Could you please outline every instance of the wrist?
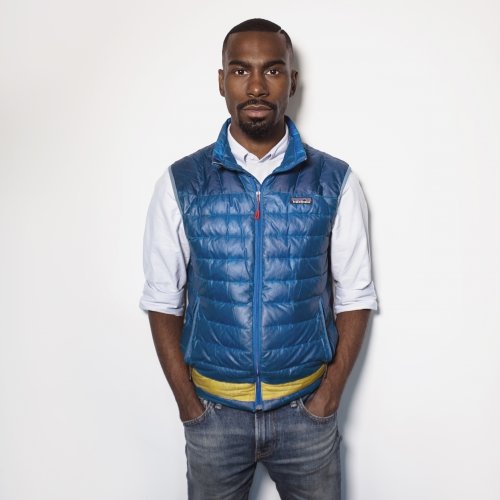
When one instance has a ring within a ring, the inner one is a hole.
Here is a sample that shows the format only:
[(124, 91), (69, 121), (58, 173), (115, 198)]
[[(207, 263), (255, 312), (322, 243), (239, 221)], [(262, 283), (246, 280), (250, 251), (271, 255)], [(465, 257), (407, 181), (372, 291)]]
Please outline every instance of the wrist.
[(320, 385), (314, 394), (314, 397), (318, 397), (325, 406), (333, 410), (337, 409), (340, 403), (342, 391), (332, 380), (328, 378), (324, 378)]
[(200, 416), (204, 412), (204, 407), (199, 398), (195, 395), (182, 403), (182, 404), (178, 403), (179, 414), (181, 421), (186, 421), (191, 420)]

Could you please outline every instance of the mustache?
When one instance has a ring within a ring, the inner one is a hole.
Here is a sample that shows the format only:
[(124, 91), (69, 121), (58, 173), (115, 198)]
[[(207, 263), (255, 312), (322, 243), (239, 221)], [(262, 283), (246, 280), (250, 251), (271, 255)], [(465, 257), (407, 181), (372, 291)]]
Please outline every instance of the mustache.
[(264, 106), (269, 108), (272, 110), (276, 110), (277, 106), (274, 104), (265, 100), (259, 99), (252, 99), (242, 103), (238, 104), (237, 106), (237, 110), (241, 110), (248, 106)]

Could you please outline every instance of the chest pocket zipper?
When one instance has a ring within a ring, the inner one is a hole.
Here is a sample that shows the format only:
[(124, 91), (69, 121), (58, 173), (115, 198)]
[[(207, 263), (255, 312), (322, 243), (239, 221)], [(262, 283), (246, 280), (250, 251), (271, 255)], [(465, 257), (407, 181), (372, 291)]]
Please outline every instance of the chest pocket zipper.
[(195, 330), (198, 319), (199, 304), (199, 300), (198, 298), (194, 306), (192, 323), (189, 335), (189, 338), (185, 353), (185, 359), (188, 363), (192, 353), (192, 348), (194, 341), (195, 334)]
[(326, 357), (328, 362), (331, 358), (333, 353), (331, 344), (326, 325), (325, 313), (322, 300), (320, 298), (319, 302), (321, 329), (321, 339)]

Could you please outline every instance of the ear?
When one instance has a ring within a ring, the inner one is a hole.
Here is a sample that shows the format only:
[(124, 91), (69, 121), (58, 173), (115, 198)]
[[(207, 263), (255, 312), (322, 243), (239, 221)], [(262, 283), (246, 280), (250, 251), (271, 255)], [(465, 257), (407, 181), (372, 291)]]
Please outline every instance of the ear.
[(219, 69), (218, 72), (218, 76), (219, 92), (221, 96), (225, 97), (224, 80), (224, 71), (221, 69)]
[(291, 97), (295, 94), (297, 87), (298, 76), (298, 72), (296, 70), (292, 70), (291, 75), (291, 87), (289, 97)]

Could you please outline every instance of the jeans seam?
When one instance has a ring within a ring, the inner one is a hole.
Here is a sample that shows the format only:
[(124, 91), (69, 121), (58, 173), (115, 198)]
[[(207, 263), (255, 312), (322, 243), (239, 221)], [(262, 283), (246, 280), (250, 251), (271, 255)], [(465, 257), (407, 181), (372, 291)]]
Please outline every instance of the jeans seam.
[(305, 406), (302, 400), (303, 399), (299, 399), (298, 404), (299, 409), (303, 415), (304, 415), (308, 418), (313, 422), (320, 424), (325, 424), (331, 421), (335, 420), (336, 415), (336, 411), (330, 415), (323, 417), (315, 415), (308, 410)]
[(201, 415), (193, 419), (188, 420), (182, 422), (184, 426), (188, 427), (191, 426), (196, 425), (200, 423), (206, 419), (206, 417), (213, 407), (213, 403), (209, 401), (208, 401), (204, 411)]

